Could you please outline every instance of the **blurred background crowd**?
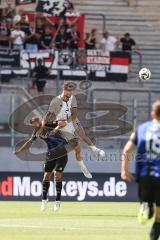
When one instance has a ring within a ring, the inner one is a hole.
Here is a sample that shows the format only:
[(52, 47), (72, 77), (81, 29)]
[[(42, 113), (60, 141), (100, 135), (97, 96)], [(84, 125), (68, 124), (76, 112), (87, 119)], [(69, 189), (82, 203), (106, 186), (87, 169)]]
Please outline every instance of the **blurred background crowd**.
[[(73, 4), (70, 0), (67, 0), (67, 4), (65, 9), (55, 21), (49, 17), (43, 15), (43, 13), (36, 12), (32, 18), (29, 18), (29, 13), (22, 8), (20, 8), (16, 13), (16, 10), (12, 8), (11, 4), (8, 4), (6, 8), (0, 10), (0, 48), (5, 48), (24, 49), (29, 51), (33, 51), (49, 49), (61, 50), (65, 49), (70, 50), (76, 50), (83, 47), (87, 50), (96, 49), (101, 49), (105, 52), (115, 51), (118, 47), (125, 51), (131, 51), (133, 47), (138, 51), (138, 48), (135, 40), (131, 37), (129, 33), (125, 33), (123, 37), (121, 37), (118, 35), (114, 36), (110, 36), (109, 32), (104, 32), (102, 37), (100, 40), (97, 36), (98, 34), (97, 29), (92, 29), (83, 36), (78, 29), (77, 24), (78, 18), (80, 14), (75, 8)], [(75, 18), (70, 16), (75, 12)], [(80, 47), (80, 41), (84, 43)]]

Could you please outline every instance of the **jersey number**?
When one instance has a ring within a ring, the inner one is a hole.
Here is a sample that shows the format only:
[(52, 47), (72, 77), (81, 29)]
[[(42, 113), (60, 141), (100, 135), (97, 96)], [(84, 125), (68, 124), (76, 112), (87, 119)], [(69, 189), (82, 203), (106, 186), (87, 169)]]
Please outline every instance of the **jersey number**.
[(146, 135), (146, 151), (148, 152), (153, 151), (155, 154), (160, 155), (160, 139), (157, 134), (153, 134), (153, 133), (148, 131)]

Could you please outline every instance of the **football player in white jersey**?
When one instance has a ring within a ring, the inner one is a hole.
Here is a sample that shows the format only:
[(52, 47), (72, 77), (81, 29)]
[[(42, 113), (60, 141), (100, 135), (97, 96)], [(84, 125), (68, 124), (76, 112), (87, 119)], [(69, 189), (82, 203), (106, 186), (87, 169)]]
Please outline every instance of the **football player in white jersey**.
[[(75, 97), (73, 94), (73, 85), (70, 81), (63, 86), (63, 90), (62, 93), (51, 101), (48, 111), (45, 116), (43, 120), (43, 125), (48, 121), (52, 113), (54, 113), (56, 117), (56, 120), (59, 126), (50, 133), (53, 134), (58, 130), (60, 130), (66, 140), (70, 140), (74, 138), (77, 136), (81, 138), (84, 143), (88, 145), (93, 152), (102, 157), (105, 157), (105, 152), (102, 150), (96, 147), (92, 142), (86, 135), (83, 128), (77, 118), (77, 102)], [(89, 172), (87, 168), (84, 164), (82, 155), (80, 145), (78, 144), (75, 149), (77, 162), (80, 166), (82, 171), (87, 178), (91, 178), (92, 176)]]

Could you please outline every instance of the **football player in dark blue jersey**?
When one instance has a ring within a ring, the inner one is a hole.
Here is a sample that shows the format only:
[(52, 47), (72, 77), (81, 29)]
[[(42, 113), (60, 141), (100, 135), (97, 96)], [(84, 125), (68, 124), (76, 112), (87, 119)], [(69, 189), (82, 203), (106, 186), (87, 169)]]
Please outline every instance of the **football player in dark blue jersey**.
[[(142, 223), (146, 223), (148, 219), (152, 217), (154, 212), (155, 212), (155, 216), (155, 220), (150, 233), (150, 240), (158, 240), (160, 233), (160, 101), (155, 101), (152, 106), (152, 110), (151, 114), (152, 120), (146, 122), (138, 127), (137, 131), (133, 133), (124, 148), (122, 156), (122, 166), (121, 175), (122, 179), (129, 182), (133, 180), (133, 175), (129, 173), (128, 169), (129, 161), (136, 148), (137, 151), (136, 158), (136, 178), (138, 185), (138, 192), (141, 204), (140, 210), (138, 216), (139, 221)], [(155, 206), (155, 211), (154, 210), (154, 204)]]
[[(42, 120), (37, 117), (33, 118), (32, 118), (30, 122), (32, 127), (34, 128), (31, 138), (23, 144), (24, 145), (17, 149), (14, 152), (17, 156), (23, 152), (28, 150), (35, 141), (39, 138), (46, 142), (48, 149), (48, 150), (46, 154), (46, 160), (44, 164), (44, 173), (42, 185), (42, 197), (41, 210), (44, 211), (47, 209), (47, 204), (48, 200), (47, 196), (50, 184), (51, 177), (52, 177), (54, 171), (54, 176), (56, 188), (56, 193), (57, 193), (55, 202), (54, 209), (55, 212), (59, 211), (61, 202), (60, 203), (61, 198), (62, 186), (62, 180), (63, 172), (66, 166), (68, 159), (67, 152), (71, 150), (70, 144), (65, 141), (59, 133), (57, 133), (53, 136), (50, 136), (50, 132), (58, 125), (56, 123), (46, 124), (43, 128), (41, 125), (41, 121)], [(73, 138), (72, 143), (73, 149), (76, 144), (77, 144), (77, 140)]]

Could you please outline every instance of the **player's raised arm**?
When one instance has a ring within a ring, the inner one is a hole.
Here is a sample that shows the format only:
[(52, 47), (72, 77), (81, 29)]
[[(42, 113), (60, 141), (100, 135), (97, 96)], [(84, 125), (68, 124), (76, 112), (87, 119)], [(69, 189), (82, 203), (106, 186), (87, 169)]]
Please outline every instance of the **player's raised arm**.
[(135, 178), (131, 175), (133, 174), (130, 174), (128, 170), (129, 162), (135, 149), (136, 133), (132, 133), (130, 138), (126, 145), (125, 146), (122, 153), (122, 159), (121, 174), (121, 178), (126, 181), (130, 182)]
[(49, 120), (52, 114), (54, 113), (56, 116), (57, 112), (58, 114), (60, 110), (61, 100), (59, 98), (55, 97), (56, 98), (53, 98), (49, 106), (48, 110), (45, 115), (42, 121), (42, 126), (43, 128), (48, 121), (49, 123)]
[(24, 152), (30, 148), (33, 142), (30, 138), (29, 140), (25, 142), (23, 146), (13, 152), (15, 153), (13, 154), (17, 155), (22, 154), (20, 153)]
[(34, 118), (30, 120), (31, 125), (35, 128), (34, 129), (32, 135), (29, 140), (25, 142), (23, 146), (21, 146), (18, 150), (17, 148), (14, 152), (15, 155), (18, 155), (25, 151), (29, 149), (34, 141), (36, 141), (37, 137), (36, 135), (41, 129), (40, 122), (39, 118)]
[(50, 117), (52, 113), (49, 111), (47, 111), (43, 119), (42, 120), (42, 127), (44, 127), (47, 122), (48, 122)]

